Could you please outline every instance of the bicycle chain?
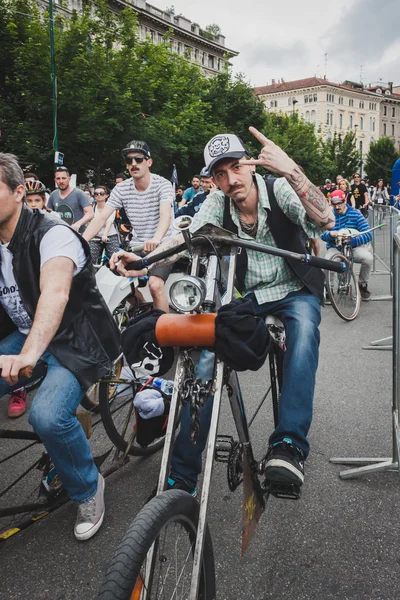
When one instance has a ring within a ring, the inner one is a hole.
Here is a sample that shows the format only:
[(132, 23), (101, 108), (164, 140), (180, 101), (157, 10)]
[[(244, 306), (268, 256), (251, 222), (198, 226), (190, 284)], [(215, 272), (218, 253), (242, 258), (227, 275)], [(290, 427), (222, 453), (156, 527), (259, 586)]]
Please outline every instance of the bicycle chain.
[(187, 352), (185, 354), (184, 361), (185, 375), (180, 394), (180, 402), (184, 406), (190, 402), (190, 435), (192, 443), (195, 444), (198, 439), (200, 427), (200, 411), (209, 396), (212, 386), (212, 380), (203, 383), (201, 379), (195, 379), (194, 374), (194, 362)]

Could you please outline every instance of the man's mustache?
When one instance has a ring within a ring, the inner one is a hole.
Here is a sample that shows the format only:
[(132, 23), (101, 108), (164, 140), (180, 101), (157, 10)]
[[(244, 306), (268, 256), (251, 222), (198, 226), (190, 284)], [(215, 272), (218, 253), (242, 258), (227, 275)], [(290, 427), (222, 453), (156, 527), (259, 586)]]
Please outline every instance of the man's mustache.
[(228, 195), (239, 189), (241, 189), (242, 186), (235, 185), (237, 186), (230, 186), (228, 190), (227, 195)]

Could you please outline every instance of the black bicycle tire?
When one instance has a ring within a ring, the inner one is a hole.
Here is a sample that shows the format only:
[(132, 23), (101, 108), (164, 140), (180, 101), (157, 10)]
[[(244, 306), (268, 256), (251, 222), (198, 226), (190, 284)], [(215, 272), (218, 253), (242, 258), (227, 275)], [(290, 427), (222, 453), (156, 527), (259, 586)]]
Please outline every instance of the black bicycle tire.
[[(102, 422), (105, 430), (109, 438), (116, 448), (122, 452), (125, 452), (127, 447), (127, 442), (120, 434), (116, 428), (112, 416), (112, 405), (109, 401), (108, 383), (99, 381), (99, 405)], [(163, 447), (165, 441), (165, 437), (162, 437), (155, 443), (143, 448), (133, 444), (132, 445), (129, 451), (129, 455), (134, 456), (148, 456), (153, 454)]]
[[(108, 569), (96, 600), (130, 600), (133, 588), (139, 576), (141, 567), (146, 558), (148, 551), (166, 524), (174, 520), (191, 525), (191, 535), (187, 528), (191, 541), (195, 538), (198, 526), (198, 520), (200, 507), (197, 501), (188, 493), (181, 490), (169, 490), (159, 494), (147, 503), (134, 519), (119, 546)], [(203, 565), (199, 599), (204, 600), (214, 600), (216, 596), (215, 571), (214, 555), (211, 537), (208, 525), (206, 525), (203, 559)]]
[[(357, 304), (355, 312), (350, 316), (344, 315), (340, 310), (336, 303), (335, 298), (331, 291), (329, 283), (329, 272), (326, 273), (327, 290), (328, 294), (331, 304), (335, 311), (338, 316), (347, 322), (351, 322), (358, 316), (360, 308), (360, 292), (358, 287), (358, 283), (353, 268), (351, 275), (353, 282), (357, 295)], [(329, 258), (333, 261), (337, 260), (342, 261), (348, 264), (348, 260), (342, 253), (338, 253)]]

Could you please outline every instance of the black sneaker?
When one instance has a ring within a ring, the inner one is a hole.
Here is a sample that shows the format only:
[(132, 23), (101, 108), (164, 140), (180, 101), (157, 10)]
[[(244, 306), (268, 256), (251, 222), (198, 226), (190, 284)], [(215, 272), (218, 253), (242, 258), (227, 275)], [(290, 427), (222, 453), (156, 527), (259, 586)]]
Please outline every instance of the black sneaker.
[[(195, 498), (197, 495), (197, 487), (193, 488), (184, 481), (179, 479), (174, 479), (169, 476), (167, 486), (167, 490), (175, 489), (179, 489), (185, 491)], [(146, 500), (146, 504), (153, 498), (157, 495), (157, 487), (156, 485)]]
[(178, 479), (174, 479), (170, 477), (168, 479), (168, 485), (167, 489), (177, 489), (185, 491), (195, 498), (197, 495), (197, 489), (195, 486), (194, 488), (188, 485), (185, 481)]
[(360, 283), (359, 286), (361, 297), (362, 300), (365, 301), (369, 301), (371, 297), (371, 292), (369, 292), (368, 288), (366, 283)]
[(304, 483), (304, 454), (302, 450), (295, 446), (290, 438), (285, 438), (281, 441), (270, 446), (266, 458), (266, 462), (264, 474), (267, 480), (274, 482), (293, 484), (300, 486)]

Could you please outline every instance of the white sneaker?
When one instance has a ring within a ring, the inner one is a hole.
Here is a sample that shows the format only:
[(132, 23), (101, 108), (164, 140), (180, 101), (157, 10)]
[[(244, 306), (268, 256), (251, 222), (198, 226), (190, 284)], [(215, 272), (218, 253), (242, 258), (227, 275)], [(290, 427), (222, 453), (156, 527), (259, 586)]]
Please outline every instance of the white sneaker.
[(74, 532), (76, 539), (83, 541), (91, 538), (98, 531), (102, 524), (105, 512), (104, 494), (105, 482), (103, 476), (99, 473), (98, 478), (98, 482), (96, 494), (93, 498), (86, 502), (79, 504), (77, 519), (75, 525)]

